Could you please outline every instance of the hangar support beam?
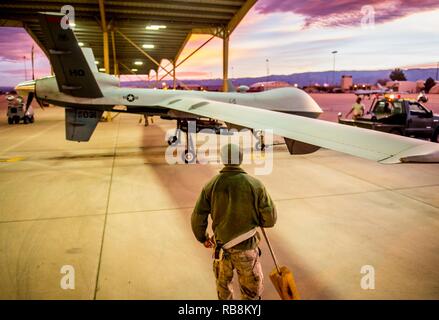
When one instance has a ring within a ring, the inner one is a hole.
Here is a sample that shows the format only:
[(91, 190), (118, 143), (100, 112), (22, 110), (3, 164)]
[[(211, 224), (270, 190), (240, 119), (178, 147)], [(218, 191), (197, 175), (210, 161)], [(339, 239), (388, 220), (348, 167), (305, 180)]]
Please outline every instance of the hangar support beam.
[(228, 78), (229, 58), (229, 31), (227, 27), (223, 29), (223, 38), (222, 36), (223, 42), (223, 91), (226, 92), (228, 91)]
[(172, 62), (173, 67), (172, 71), (173, 75), (173, 88), (175, 91), (176, 87), (176, 64), (174, 59)]
[[(213, 35), (207, 40), (198, 47), (191, 52), (190, 54), (177, 64), (176, 63), (175, 68), (177, 68), (182, 64), (188, 60), (190, 58), (197, 52), (210, 42), (210, 41), (216, 37), (216, 33), (215, 35)], [(167, 75), (165, 75), (161, 77), (159, 81), (163, 80)], [(164, 67), (166, 68), (168, 65)], [(177, 57), (176, 61), (178, 59)]]
[(115, 39), (114, 30), (112, 30), (111, 33), (112, 44), (113, 58), (113, 71), (114, 75), (119, 76), (119, 69), (117, 60), (116, 51)]
[(99, 8), (101, 20), (101, 27), (103, 34), (103, 51), (104, 65), (105, 71), (108, 75), (110, 72), (109, 49), (108, 28), (107, 28), (105, 12), (104, 1), (105, 0), (99, 0)]
[(125, 68), (128, 72), (134, 75), (136, 75), (136, 73), (132, 71), (129, 67), (124, 64), (125, 63), (120, 62), (120, 65)]
[(123, 33), (118, 29), (115, 29), (118, 34), (119, 34), (135, 48), (141, 52), (144, 55), (151, 61), (159, 67), (157, 68), (159, 68), (163, 69), (166, 73), (166, 74), (171, 76), (172, 78), (172, 73), (160, 65), (160, 63), (158, 62), (151, 56), (140, 47)]
[(247, 0), (230, 21), (227, 26), (228, 31), (229, 29), (229, 34), (231, 34), (239, 24), (248, 12), (254, 5), (257, 1), (258, 0)]

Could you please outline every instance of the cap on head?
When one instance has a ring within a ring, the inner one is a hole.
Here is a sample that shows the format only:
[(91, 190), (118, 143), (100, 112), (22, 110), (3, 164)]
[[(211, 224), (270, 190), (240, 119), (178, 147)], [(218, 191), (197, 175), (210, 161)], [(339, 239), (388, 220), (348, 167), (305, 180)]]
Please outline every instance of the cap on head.
[(224, 165), (239, 165), (242, 163), (243, 159), (243, 154), (242, 147), (239, 146), (235, 144), (229, 143), (221, 147), (221, 160)]

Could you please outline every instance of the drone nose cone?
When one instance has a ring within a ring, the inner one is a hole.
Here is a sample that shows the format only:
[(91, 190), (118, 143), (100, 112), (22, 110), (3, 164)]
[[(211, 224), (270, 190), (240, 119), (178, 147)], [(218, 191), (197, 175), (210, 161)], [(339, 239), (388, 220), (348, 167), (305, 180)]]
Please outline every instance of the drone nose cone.
[(15, 86), (15, 89), (19, 95), (23, 96), (22, 92), (23, 93), (35, 92), (35, 85), (36, 81), (34, 80), (29, 80), (31, 81), (27, 81), (21, 82)]
[(300, 89), (292, 87), (285, 87), (265, 91), (255, 94), (255, 98), (262, 106), (268, 106), (270, 110), (282, 112), (306, 115), (312, 117), (318, 117), (323, 111), (314, 99), (306, 92)]
[(288, 88), (283, 88), (278, 91), (280, 94), (284, 95), (292, 111), (296, 111), (306, 113), (319, 114), (323, 112), (317, 102), (306, 92), (300, 89), (292, 87), (286, 87)]
[(300, 103), (306, 111), (316, 113), (323, 113), (323, 111), (320, 107), (318, 103), (306, 92), (303, 90), (296, 88), (292, 88), (294, 91), (294, 98), (295, 100), (300, 102)]

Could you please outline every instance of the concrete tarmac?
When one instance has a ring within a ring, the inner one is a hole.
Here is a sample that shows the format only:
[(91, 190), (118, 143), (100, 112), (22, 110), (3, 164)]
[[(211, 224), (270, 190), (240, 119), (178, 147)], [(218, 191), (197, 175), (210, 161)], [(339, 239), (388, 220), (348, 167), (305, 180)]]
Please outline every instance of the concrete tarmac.
[[(156, 119), (148, 128), (138, 124), (139, 116), (123, 114), (108, 123), (100, 123), (89, 143), (76, 143), (65, 140), (64, 109), (54, 107), (36, 110), (36, 123), (7, 126), (3, 98), (1, 97), (0, 120), (0, 299), (216, 299), (211, 253), (195, 240), (190, 229), (190, 215), (201, 187), (220, 170), (220, 165), (168, 165), (163, 157), (166, 149), (165, 131), (173, 128), (175, 123)], [(266, 186), (278, 208), (278, 224), (268, 231), (280, 262), (294, 272), (299, 290), (303, 299), (439, 299), (439, 164), (383, 165), (327, 150), (304, 156), (290, 156), (284, 145), (274, 146), (274, 166), (271, 174), (258, 177)], [(279, 299), (267, 276), (273, 267), (266, 245), (262, 243), (262, 259), (265, 281), (264, 299)], [(75, 290), (63, 290), (60, 285), (63, 275), (60, 271), (64, 265), (73, 266), (75, 271)], [(375, 273), (375, 290), (364, 290), (361, 286), (363, 266), (373, 266)], [(252, 174), (254, 166), (246, 164), (245, 169)], [(239, 299), (239, 291), (235, 283), (235, 296)]]

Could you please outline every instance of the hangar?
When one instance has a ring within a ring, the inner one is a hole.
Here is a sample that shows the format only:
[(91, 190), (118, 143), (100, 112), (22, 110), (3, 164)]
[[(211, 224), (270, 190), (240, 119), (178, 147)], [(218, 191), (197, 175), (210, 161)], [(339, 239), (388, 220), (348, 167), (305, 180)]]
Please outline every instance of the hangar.
[[(40, 114), (34, 126), (8, 128), (1, 114), (0, 165), (0, 256), (0, 297), (7, 299), (216, 299), (209, 251), (202, 248), (193, 238), (188, 223), (192, 208), (201, 188), (221, 167), (213, 165), (168, 166), (162, 157), (165, 147), (164, 132), (171, 129), (170, 124), (160, 120), (147, 128), (136, 125), (137, 117), (123, 115), (112, 123), (104, 123), (89, 144), (74, 144), (65, 140), (61, 109), (49, 108)], [(275, 148), (274, 172), (261, 178), (277, 204), (279, 212), (278, 225), (270, 233), (281, 262), (294, 270), (302, 297), (308, 299), (437, 298), (438, 262), (438, 172), (436, 164), (412, 164), (388, 166), (326, 150), (309, 155), (290, 157), (284, 145)], [(132, 7), (131, 12), (149, 11), (157, 13), (146, 18), (147, 25), (139, 23), (139, 27), (167, 25), (158, 32), (167, 32), (172, 24), (180, 21), (181, 28), (195, 22), (173, 47), (174, 35), (169, 39), (174, 50), (162, 55), (126, 45), (136, 37), (136, 31), (122, 26), (130, 20), (117, 22), (126, 4), (143, 5), (136, 1), (121, 2), (109, 1), (75, 1), (78, 8), (78, 40), (94, 47), (98, 59), (108, 73), (129, 73), (133, 62), (142, 59), (142, 74), (159, 67), (153, 62), (163, 59), (175, 61), (190, 32), (200, 32), (233, 30), (254, 1), (154, 1), (147, 4), (166, 7), (150, 8)], [(2, 26), (24, 26), (37, 42), (44, 41), (32, 19), (34, 9), (57, 10), (65, 2), (47, 1), (16, 1), (1, 3)], [(363, 266), (373, 266), (376, 276), (375, 290), (366, 290), (361, 287)], [(75, 288), (63, 288), (59, 283), (71, 266), (75, 272)], [(262, 244), (264, 273), (268, 274), (272, 267), (266, 246)], [(81, 20), (94, 26), (88, 38), (80, 34)], [(211, 12), (197, 22), (189, 16), (201, 8)], [(266, 281), (265, 299), (277, 299), (275, 289)], [(115, 55), (112, 51), (112, 18), (114, 22)], [(144, 37), (133, 43), (147, 44), (151, 37)], [(228, 47), (226, 38), (223, 57), (227, 58)], [(101, 27), (105, 18), (107, 30)]]
[[(122, 74), (144, 74), (149, 75), (152, 70), (156, 75), (161, 71), (173, 77), (175, 86), (176, 68), (190, 58), (191, 54), (177, 63), (184, 48), (192, 34), (206, 34), (212, 36), (192, 53), (195, 53), (215, 37), (223, 39), (223, 69), (224, 87), (227, 91), (229, 51), (229, 37), (257, 0), (223, 0), (219, 1), (211, 0), (196, 1), (190, 0), (168, 1), (139, 1), (72, 0), (74, 1), (4, 1), (0, 5), (0, 26), (7, 27), (23, 27), (41, 48), (45, 49), (45, 40), (37, 20), (36, 11), (60, 12), (62, 7), (68, 5), (74, 8), (75, 21), (74, 31), (81, 45), (92, 48), (100, 68), (104, 72), (117, 75)], [(169, 65), (163, 65), (162, 60), (170, 61)]]

